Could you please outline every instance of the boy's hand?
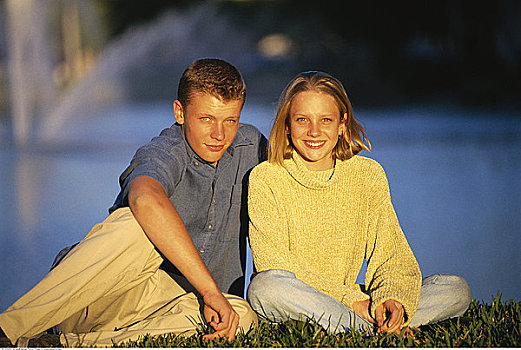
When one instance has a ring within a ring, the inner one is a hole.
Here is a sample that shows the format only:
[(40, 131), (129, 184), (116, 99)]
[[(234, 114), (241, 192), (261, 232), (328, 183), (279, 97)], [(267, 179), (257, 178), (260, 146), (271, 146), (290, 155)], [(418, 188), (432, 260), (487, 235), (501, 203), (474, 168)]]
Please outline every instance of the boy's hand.
[(208, 334), (203, 336), (203, 339), (210, 340), (223, 337), (227, 337), (230, 341), (234, 340), (239, 322), (239, 316), (232, 307), (231, 305), (222, 293), (209, 293), (203, 296), (204, 304), (203, 310), (206, 321), (215, 329), (215, 333)]

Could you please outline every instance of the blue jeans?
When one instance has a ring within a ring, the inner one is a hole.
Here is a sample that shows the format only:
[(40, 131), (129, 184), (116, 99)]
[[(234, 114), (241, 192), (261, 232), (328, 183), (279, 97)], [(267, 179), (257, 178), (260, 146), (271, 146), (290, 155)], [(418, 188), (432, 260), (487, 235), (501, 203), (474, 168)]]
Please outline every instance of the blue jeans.
[[(299, 320), (314, 319), (323, 327), (331, 333), (343, 332), (352, 329), (359, 331), (375, 331), (373, 325), (337, 300), (319, 291), (296, 278), (294, 273), (284, 270), (273, 269), (261, 272), (254, 277), (248, 288), (247, 298), (253, 308), (261, 318), (274, 322), (282, 322), (290, 319)], [(409, 325), (412, 327), (435, 322), (454, 317), (461, 316), (466, 310), (470, 302), (470, 290), (465, 280), (459, 276), (444, 274), (434, 274), (423, 279), (420, 298), (418, 308)]]

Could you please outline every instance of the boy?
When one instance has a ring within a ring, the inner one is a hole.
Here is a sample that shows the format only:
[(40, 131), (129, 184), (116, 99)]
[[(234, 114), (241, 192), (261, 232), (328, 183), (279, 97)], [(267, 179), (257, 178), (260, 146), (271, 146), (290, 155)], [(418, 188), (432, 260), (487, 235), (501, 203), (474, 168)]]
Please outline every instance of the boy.
[(141, 335), (173, 332), (187, 334), (194, 333), (202, 314), (215, 331), (204, 338), (228, 337), (232, 341), (238, 328), (246, 330), (257, 321), (256, 315), (242, 298), (244, 284), (245, 240), (246, 228), (241, 217), (242, 186), (249, 169), (265, 159), (266, 139), (255, 127), (238, 123), (246, 93), (243, 78), (236, 68), (224, 61), (216, 59), (201, 59), (191, 64), (182, 75), (173, 107), (176, 123), (137, 151), (129, 166), (120, 177), (121, 191), (105, 220), (94, 227), (82, 241), (59, 255), (51, 271), (31, 290), (0, 315), (0, 330), (11, 343), (26, 346), (31, 338), (55, 325), (62, 334), (60, 340), (64, 346), (83, 345), (111, 346), (113, 342), (136, 339)]

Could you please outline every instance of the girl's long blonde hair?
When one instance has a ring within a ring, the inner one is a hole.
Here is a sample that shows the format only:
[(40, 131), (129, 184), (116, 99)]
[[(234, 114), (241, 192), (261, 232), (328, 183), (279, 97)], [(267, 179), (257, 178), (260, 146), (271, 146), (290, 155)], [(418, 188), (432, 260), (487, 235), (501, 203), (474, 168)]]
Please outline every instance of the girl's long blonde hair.
[[(286, 87), (282, 93), (279, 102), (279, 106), (273, 127), (270, 135), (268, 147), (268, 161), (274, 163), (282, 164), (283, 160), (291, 158), (293, 147), (292, 143), (287, 132), (289, 125), (289, 115), (291, 104), (294, 98), (298, 93), (306, 91), (314, 91), (328, 94), (334, 98), (337, 103), (340, 113), (341, 122), (345, 124), (345, 131), (339, 136), (339, 140), (332, 152), (334, 159), (346, 160), (357, 154), (363, 149), (370, 151), (371, 145), (366, 136), (364, 129), (358, 121), (354, 118), (350, 101), (344, 88), (340, 81), (326, 73), (317, 71), (309, 71), (298, 74)], [(347, 120), (343, 117), (347, 114)]]

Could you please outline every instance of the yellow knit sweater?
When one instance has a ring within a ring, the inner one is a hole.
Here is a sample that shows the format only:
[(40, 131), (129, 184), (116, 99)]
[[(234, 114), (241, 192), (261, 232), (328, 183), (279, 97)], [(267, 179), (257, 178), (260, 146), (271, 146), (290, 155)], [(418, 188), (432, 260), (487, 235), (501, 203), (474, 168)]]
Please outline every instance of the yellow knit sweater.
[[(392, 205), (387, 181), (383, 168), (374, 160), (357, 155), (346, 161), (337, 161), (334, 169), (323, 171), (308, 171), (298, 153), (294, 153), (292, 159), (285, 160), (283, 166), (264, 162), (254, 168), (249, 179), (248, 206), (250, 221), (250, 241), (254, 263), (257, 271), (280, 269), (291, 271), (301, 280), (320, 291), (340, 301), (350, 309), (355, 301), (371, 299), (370, 311), (374, 318), (374, 308), (389, 298), (398, 301), (405, 307), (406, 317), (403, 325), (408, 324), (417, 307), (421, 285), (421, 274), (416, 260), (400, 227)], [(355, 282), (365, 257), (369, 266), (365, 277), (366, 295)]]

